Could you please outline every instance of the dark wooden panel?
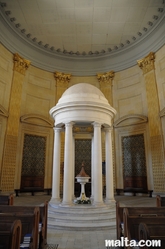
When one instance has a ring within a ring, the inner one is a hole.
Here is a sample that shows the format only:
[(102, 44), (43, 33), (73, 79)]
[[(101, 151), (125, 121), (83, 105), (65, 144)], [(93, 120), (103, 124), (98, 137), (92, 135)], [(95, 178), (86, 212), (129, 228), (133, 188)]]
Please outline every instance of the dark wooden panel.
[(147, 191), (148, 190), (147, 185), (147, 177), (145, 176), (128, 176), (124, 177), (124, 190), (140, 189), (144, 191)]
[(39, 189), (44, 189), (44, 177), (42, 176), (21, 176), (21, 190), (24, 190), (32, 188)]

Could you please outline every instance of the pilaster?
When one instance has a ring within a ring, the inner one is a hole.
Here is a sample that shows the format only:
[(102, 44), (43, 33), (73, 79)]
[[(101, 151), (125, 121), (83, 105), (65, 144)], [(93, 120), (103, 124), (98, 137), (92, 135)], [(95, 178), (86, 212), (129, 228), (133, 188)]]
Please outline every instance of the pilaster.
[(114, 71), (109, 71), (111, 72), (103, 73), (99, 73), (97, 74), (97, 78), (100, 84), (100, 89), (108, 101), (111, 106), (113, 105), (113, 97), (112, 93), (113, 79), (115, 74)]
[(62, 95), (68, 87), (70, 79), (71, 79), (71, 74), (67, 74), (59, 72), (55, 72), (54, 75), (56, 82), (56, 103), (57, 103), (59, 99), (60, 99)]
[(16, 163), (17, 145), (19, 128), (20, 118), (21, 101), (22, 95), (22, 87), (24, 80), (26, 71), (29, 67), (30, 65), (30, 61), (26, 60), (25, 59), (21, 57), (16, 53), (13, 57), (14, 66), (13, 69), (13, 75), (11, 91), (9, 107), (9, 115), (7, 123), (6, 134), (5, 138), (4, 151), (2, 164), (1, 183), (1, 190), (6, 192), (15, 190), (14, 189), (14, 185), (15, 173)]
[(160, 117), (159, 115), (160, 111), (159, 102), (155, 72), (154, 62), (155, 58), (155, 53), (151, 52), (144, 58), (138, 61), (138, 66), (142, 69), (144, 77), (146, 87), (146, 91), (148, 108), (148, 118), (149, 130), (151, 147), (152, 163), (153, 174), (154, 184), (154, 192), (160, 192), (164, 191), (164, 176), (163, 171), (165, 174), (164, 165), (164, 158), (163, 143), (162, 130)]

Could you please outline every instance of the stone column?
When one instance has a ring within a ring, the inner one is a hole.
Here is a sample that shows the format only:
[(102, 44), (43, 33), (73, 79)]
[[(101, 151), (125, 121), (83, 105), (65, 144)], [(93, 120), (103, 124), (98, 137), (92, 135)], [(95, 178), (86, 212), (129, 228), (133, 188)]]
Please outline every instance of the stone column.
[(101, 74), (97, 74), (97, 78), (100, 84), (100, 89), (108, 101), (111, 106), (113, 106), (113, 98), (112, 89), (113, 83), (112, 85), (113, 79), (115, 74), (114, 71), (112, 71), (105, 73)]
[(106, 203), (112, 203), (110, 202), (114, 201), (114, 191), (113, 174), (113, 162), (112, 145), (112, 129), (110, 128), (105, 128), (105, 144), (106, 164)]
[(71, 74), (67, 74), (59, 72), (55, 72), (54, 75), (56, 82), (56, 103), (57, 103), (59, 99), (60, 99), (62, 95), (68, 87), (69, 82), (71, 78)]
[(94, 197), (94, 136), (92, 136), (91, 145), (91, 198), (93, 201)]
[(72, 189), (72, 198), (74, 201), (75, 197), (74, 193), (75, 187), (75, 139), (73, 135), (73, 170), (72, 177), (73, 175), (72, 184), (73, 184)]
[(29, 67), (30, 65), (30, 61), (26, 60), (18, 55), (19, 54), (14, 54), (13, 59), (14, 62), (13, 75), (11, 91), (9, 107), (9, 115), (7, 123), (6, 133), (5, 140), (3, 158), (2, 162), (1, 181), (1, 190), (4, 192), (10, 192), (14, 190), (14, 186), (15, 172), (16, 165), (17, 145), (18, 138), (20, 119), (21, 102), (22, 96), (22, 87), (24, 80), (26, 71)]
[(165, 191), (164, 178), (165, 171), (164, 168), (164, 159), (163, 140), (161, 122), (159, 114), (160, 112), (159, 101), (157, 87), (157, 86), (154, 63), (155, 57), (154, 53), (151, 52), (151, 53), (141, 60), (138, 61), (138, 66), (142, 69), (144, 77), (146, 87), (146, 91), (148, 108), (148, 118), (149, 130), (151, 147), (152, 165), (153, 174), (154, 186), (154, 192), (156, 192), (160, 193)]
[(68, 206), (72, 205), (73, 189), (73, 133), (72, 129), (73, 125), (73, 122), (70, 122), (65, 124), (65, 140), (64, 159), (64, 173), (63, 192), (63, 198), (62, 205), (64, 205)]
[(51, 201), (53, 201), (55, 203), (59, 203), (60, 201), (60, 165), (61, 147), (61, 128), (56, 128), (55, 126), (54, 131), (54, 147), (53, 164), (53, 171), (52, 188), (52, 196)]
[(102, 153), (101, 136), (101, 124), (96, 122), (93, 123), (94, 129), (94, 147), (93, 145), (94, 160), (93, 165), (94, 163), (93, 171), (94, 191), (94, 200), (93, 204), (96, 205), (102, 205), (103, 203), (103, 194), (102, 177)]

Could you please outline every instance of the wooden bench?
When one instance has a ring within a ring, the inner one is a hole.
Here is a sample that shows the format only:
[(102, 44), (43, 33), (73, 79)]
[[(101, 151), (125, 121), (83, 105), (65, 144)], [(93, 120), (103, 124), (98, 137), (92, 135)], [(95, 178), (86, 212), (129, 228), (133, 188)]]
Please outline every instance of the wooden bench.
[[(44, 247), (47, 243), (47, 221), (48, 205), (48, 201), (44, 201), (46, 202), (41, 206), (38, 206), (39, 210), (39, 222), (41, 225), (41, 231), (39, 233), (39, 248), (44, 248)], [(3, 213), (20, 213), (24, 214), (28, 213), (33, 213), (34, 211), (34, 206), (0, 206), (0, 214)]]
[(35, 193), (40, 192), (45, 192), (48, 194), (46, 195), (51, 195), (52, 188), (51, 190), (51, 188), (47, 188), (45, 189), (41, 188), (27, 187), (29, 188), (19, 189), (15, 189), (16, 198), (17, 197), (19, 197), (19, 193), (29, 193), (27, 192), (31, 193), (32, 196), (36, 195), (35, 194)]
[[(158, 224), (160, 225), (155, 224), (151, 225), (151, 224), (140, 223), (138, 228), (139, 240), (139, 241), (142, 240), (146, 241), (149, 240), (160, 240), (161, 242), (161, 247), (157, 247), (164, 249), (165, 247), (165, 224)], [(147, 245), (143, 247), (144, 249), (151, 248), (155, 248), (154, 246), (150, 247), (148, 247)]]
[(39, 206), (40, 212), (40, 222), (42, 225), (41, 232), (40, 241), (40, 245), (41, 247), (39, 248), (44, 248), (44, 247), (47, 243), (47, 227), (48, 211), (48, 201), (45, 201), (43, 206)]
[(135, 240), (139, 240), (138, 227), (140, 223), (145, 223), (148, 225), (164, 225), (165, 223), (165, 208), (161, 207), (162, 208), (154, 207), (139, 207), (135, 208), (124, 208), (123, 211), (124, 231), (124, 237), (127, 237), (129, 241), (134, 239)]
[(128, 192), (133, 193), (133, 194), (135, 197), (137, 193), (141, 193), (148, 194), (150, 198), (151, 197), (152, 197), (153, 190), (145, 190), (141, 188), (128, 188), (126, 189), (116, 189), (116, 192), (118, 196), (122, 193), (124, 193)]
[[(34, 249), (38, 249), (38, 243), (39, 235), (38, 237), (39, 231), (39, 220), (40, 212), (38, 207), (33, 207), (33, 211), (30, 210), (26, 211), (16, 210), (16, 208), (15, 206), (6, 206), (9, 208), (15, 208), (12, 212), (6, 209), (5, 211), (1, 212), (0, 215), (0, 222), (13, 222), (17, 219), (21, 220), (22, 226), (21, 243), (22, 243), (26, 234), (31, 234), (31, 239), (29, 248)], [(1, 205), (0, 209), (2, 207)], [(2, 209), (0, 210), (2, 211)]]
[(116, 202), (116, 233), (117, 233), (116, 235), (118, 240), (120, 240), (121, 237), (124, 236), (124, 235), (123, 231), (124, 233), (123, 224), (124, 224), (123, 221), (123, 211), (124, 207), (121, 207), (119, 202)]
[(165, 197), (160, 197), (162, 196), (158, 195), (156, 197), (156, 203), (157, 207), (161, 207), (165, 206)]
[(13, 201), (14, 203), (13, 199), (14, 200), (13, 194), (9, 194), (11, 195), (0, 195), (0, 205), (13, 205)]
[(20, 247), (21, 237), (22, 229), (22, 225), (20, 220), (14, 220), (13, 222), (9, 222), (5, 221), (6, 222), (0, 222), (0, 248), (3, 249), (19, 249)]

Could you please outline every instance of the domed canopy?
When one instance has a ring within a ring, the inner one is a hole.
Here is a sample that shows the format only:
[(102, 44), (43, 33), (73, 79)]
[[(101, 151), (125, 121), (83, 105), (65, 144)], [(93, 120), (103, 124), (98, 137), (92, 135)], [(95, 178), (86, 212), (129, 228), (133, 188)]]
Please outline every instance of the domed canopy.
[(85, 83), (81, 83), (74, 85), (69, 88), (64, 92), (62, 96), (59, 100), (57, 104), (58, 105), (66, 103), (81, 102), (81, 101), (86, 102), (92, 102), (108, 104), (109, 105), (107, 100), (101, 91), (96, 87), (92, 85)]
[(112, 108), (103, 94), (98, 88), (92, 85), (85, 83), (80, 83), (72, 86), (64, 92), (62, 96), (59, 100), (56, 106), (53, 107), (50, 111), (51, 116), (55, 119), (55, 125), (59, 127), (64, 124), (72, 121), (76, 123), (80, 122), (89, 123), (94, 122), (98, 122), (107, 126), (111, 126), (111, 120), (116, 113), (116, 111)]

